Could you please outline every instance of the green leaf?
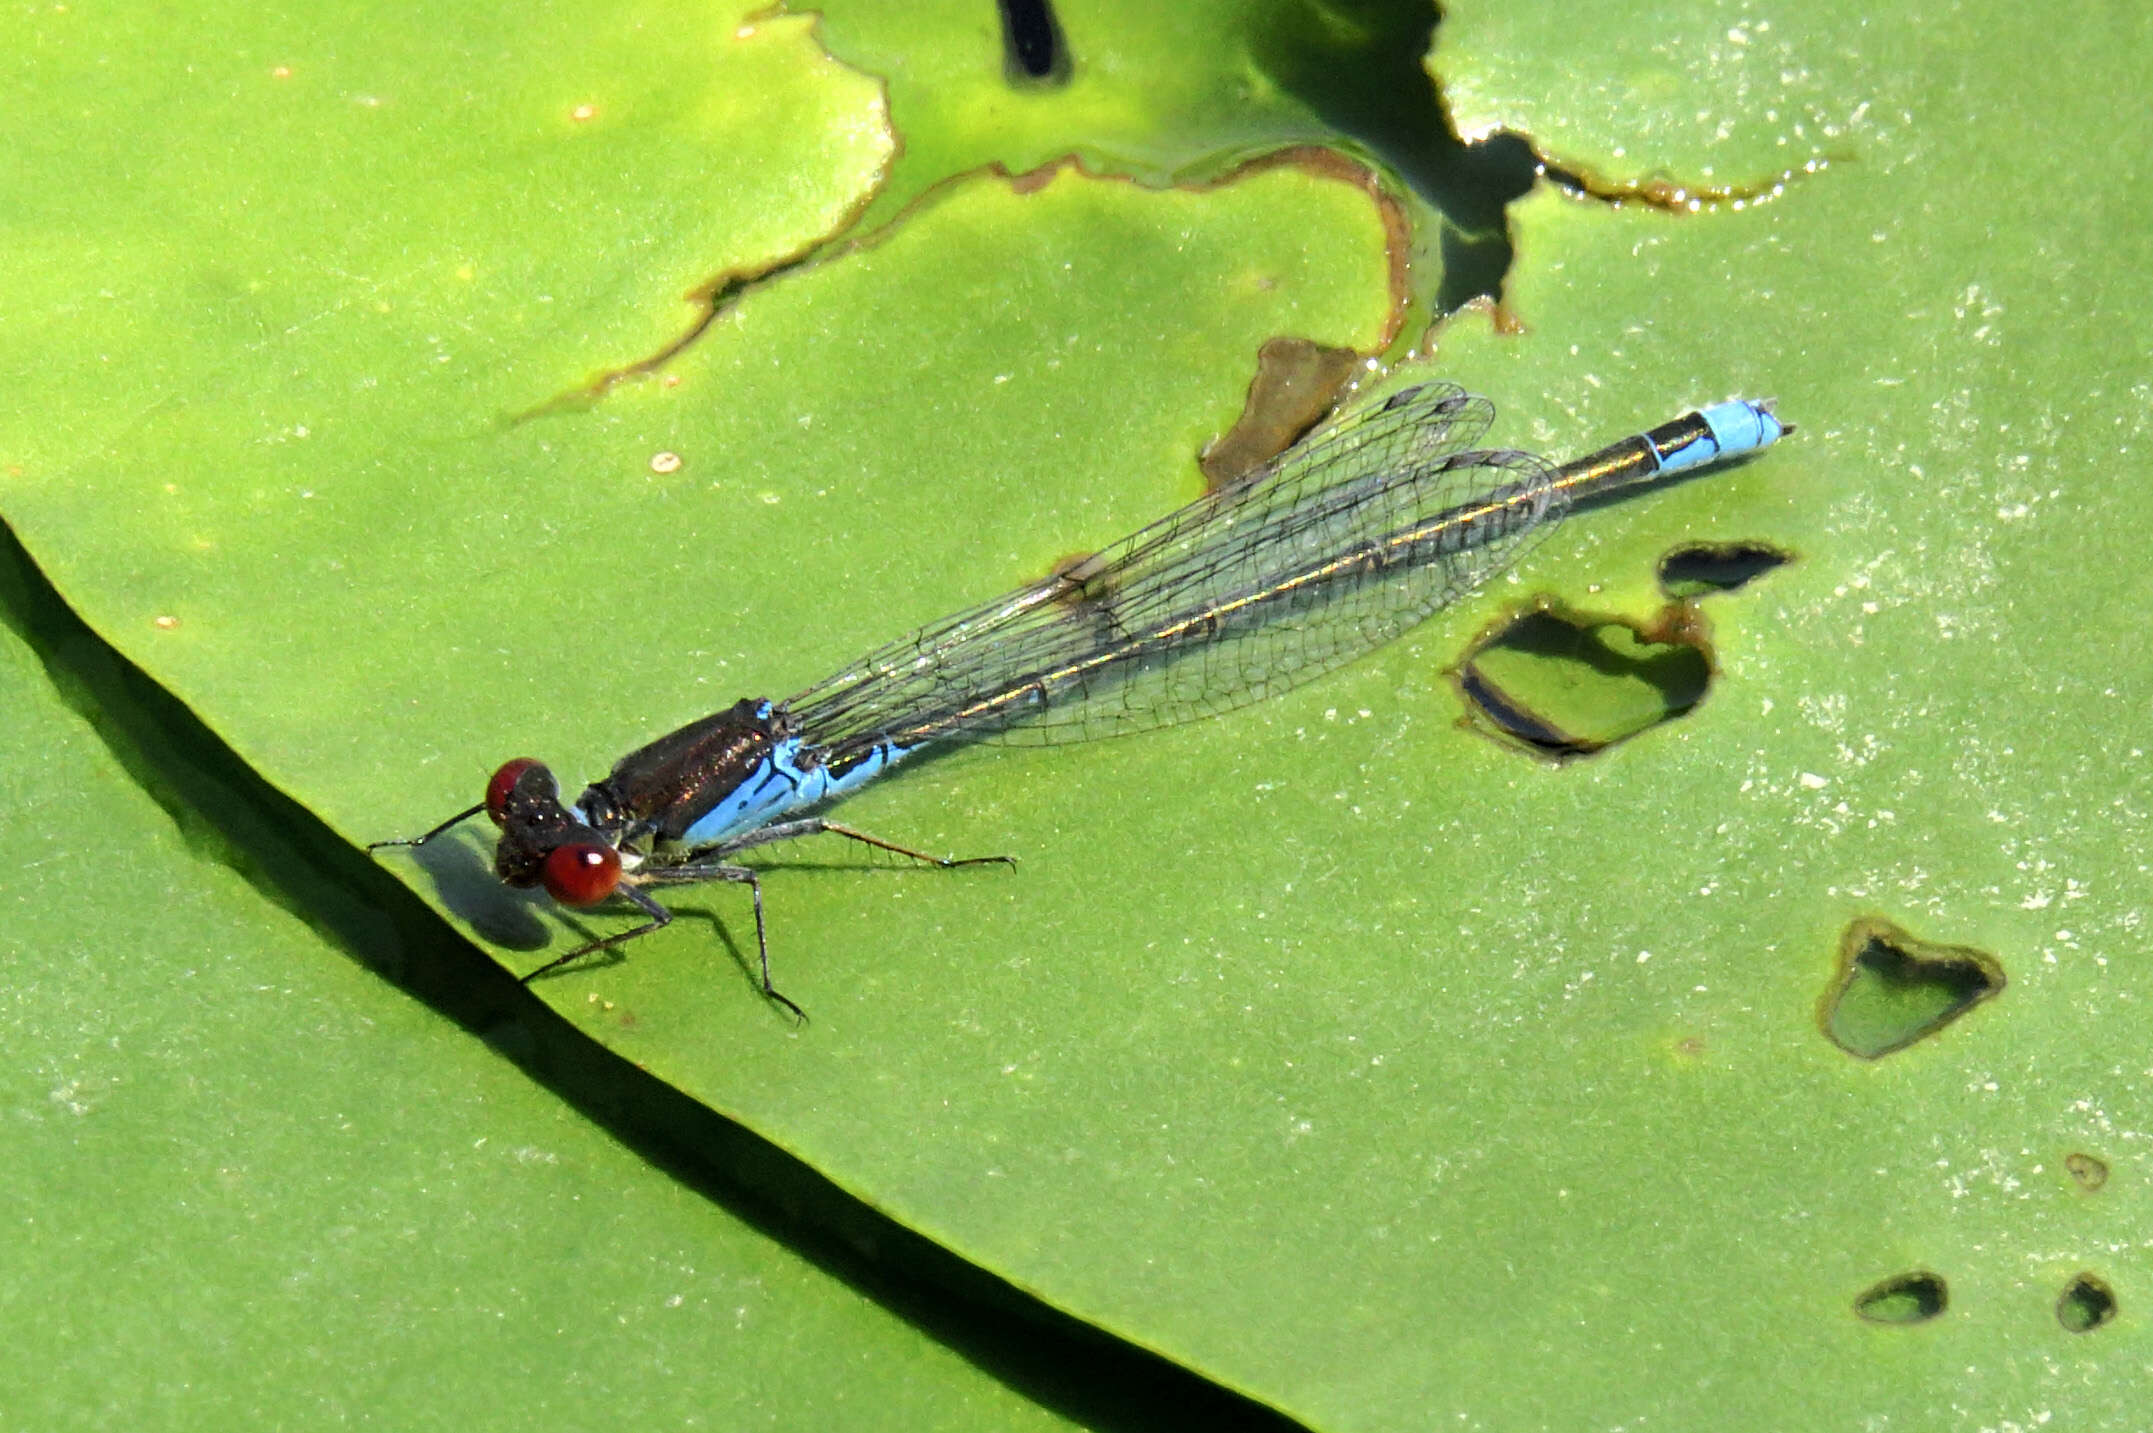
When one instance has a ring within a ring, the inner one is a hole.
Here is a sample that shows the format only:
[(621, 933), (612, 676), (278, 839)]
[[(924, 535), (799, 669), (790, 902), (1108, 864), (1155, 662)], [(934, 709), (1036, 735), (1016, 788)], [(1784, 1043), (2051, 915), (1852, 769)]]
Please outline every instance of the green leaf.
[[(2135, 13), (1813, 13), (1796, 24), (1699, 5), (1682, 14), (1451, 11), (1437, 61), (1472, 126), (1515, 124), (1576, 171), (1756, 186), (1826, 157), (1771, 202), (1678, 214), (1543, 195), (1518, 208), (1504, 325), (1466, 314), (1441, 330), (1435, 369), (1499, 400), (1498, 441), (1569, 455), (1729, 393), (1775, 394), (1800, 431), (1752, 463), (1570, 522), (1505, 583), (1334, 678), (1240, 714), (1135, 742), (956, 754), (848, 801), (844, 819), (914, 847), (1020, 858), (1016, 871), (919, 872), (807, 845), (766, 867), (777, 979), (814, 1017), (798, 1030), (753, 994), (753, 925), (737, 887), (679, 892), (672, 929), (538, 988), (594, 1038), (779, 1143), (889, 1215), (1052, 1304), (1324, 1428), (1895, 1423), (2119, 1422), (2144, 1400), (2145, 1072), (2128, 1019), (2142, 1001), (2148, 667), (2133, 624), (2153, 599), (2141, 451), (2149, 281), (2135, 251), (2142, 122), (2113, 114), (2153, 37)], [(1196, 492), (1195, 451), (1230, 420), (1260, 342), (1281, 333), (1373, 350), (1398, 323), (1398, 245), (1427, 253), (1426, 212), (1401, 242), (1366, 189), (1318, 165), (1235, 171), (1222, 143), (1173, 140), (1146, 179), (1203, 172), (1226, 183), (1152, 191), (1068, 169), (1019, 183), (971, 174), (964, 90), (893, 80), (888, 120), (924, 159), (877, 239), (757, 282), (652, 378), (594, 394), (591, 382), (694, 329), (694, 301), (840, 234), (889, 155), (879, 89), (816, 55), (801, 21), (651, 34), (557, 13), (547, 34), (374, 40), (437, 79), (416, 111), (366, 72), (281, 100), (271, 51), (319, 39), (225, 45), (114, 101), (63, 17), (40, 17), (32, 79), (96, 95), (76, 142), (39, 152), (32, 234), (3, 360), (22, 393), (0, 505), (73, 602), (276, 781), (357, 841), (417, 830), (473, 800), (495, 761), (530, 750), (569, 778), (740, 694), (783, 696), (873, 644), (1119, 535)], [(1712, 661), (1703, 701), (1587, 760), (1552, 766), (1469, 731), (1453, 669), (1477, 636), (1538, 600), (1645, 631), (1666, 613), (1657, 559), (1688, 541), (1767, 543), (1795, 561), (1700, 606)], [(1834, 1046), (1820, 1016), (1848, 930), (1875, 921), (1995, 960), (2007, 985), (1977, 1010), (1872, 1061)], [(519, 970), (625, 921), (500, 894), (471, 835), (424, 863), (390, 858)], [(1116, 136), (1220, 103), (1259, 46), (1116, 45), (1072, 9), (1073, 81), (1146, 65)], [(1107, 128), (1107, 92), (1022, 134), (1016, 162), (1060, 152), (1059, 123)], [(889, 33), (837, 12), (830, 43), (894, 72)], [(582, 151), (582, 95), (625, 119), (609, 161)], [(1939, 1281), (1933, 1318), (1863, 1318), (1898, 1297), (1915, 1274)], [(672, 102), (626, 103), (583, 77), (587, 54)], [(167, 169), (121, 163), (167, 109)], [(2064, 176), (2029, 201), (2026, 152)]]
[[(1470, 140), (1505, 131), (1529, 136), (1540, 153), (1606, 184), (1645, 185), (1680, 199), (1729, 187), (1739, 190), (1836, 159), (1862, 159), (1869, 139), (1901, 118), (1882, 109), (1873, 80), (1888, 80), (1894, 70), (1950, 82), (1942, 67), (1919, 64), (1923, 46), (1960, 55), (1994, 38), (1993, 14), (1980, 6), (1926, 19), (1918, 30), (1840, 7), (1810, 6), (1794, 12), (1764, 13), (1743, 4), (1697, 3), (1671, 10), (1610, 6), (1582, 9), (1468, 1), (1447, 7), (1430, 60), (1458, 133)], [(1858, 57), (1844, 47), (1858, 33)]]
[[(227, 867), (233, 851), (193, 809), (171, 816), (135, 782), (156, 766), (126, 765), (72, 705), (99, 696), (105, 724), (125, 679), (59, 692), (15, 628), (0, 630), (0, 770), (14, 846), (7, 889), (7, 1140), (0, 1194), (15, 1227), (0, 1292), (11, 1341), (0, 1397), (11, 1421), (38, 1428), (331, 1426), (858, 1426), (863, 1407), (901, 1427), (1066, 1427), (952, 1350), (631, 1150), (451, 1023), (398, 991)], [(378, 934), (388, 923), (324, 881), (309, 891), (317, 921)], [(12, 619), (26, 610), (15, 552), (0, 578)]]

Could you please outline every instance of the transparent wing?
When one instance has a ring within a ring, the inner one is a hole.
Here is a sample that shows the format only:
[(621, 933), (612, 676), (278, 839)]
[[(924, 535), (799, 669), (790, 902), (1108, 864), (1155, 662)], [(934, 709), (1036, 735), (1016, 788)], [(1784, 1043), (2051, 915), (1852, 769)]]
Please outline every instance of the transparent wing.
[(930, 625), (871, 654), (784, 704), (803, 738), (833, 759), (885, 739), (905, 745), (960, 739), (1061, 742), (1159, 727), (1230, 709), (1287, 689), (1387, 641), (1507, 567), (1527, 537), (1552, 525), (1563, 509), (1550, 464), (1532, 454), (1469, 449), (1493, 419), (1492, 405), (1448, 383), (1429, 383), (1338, 415), (1266, 465), (1052, 576)]

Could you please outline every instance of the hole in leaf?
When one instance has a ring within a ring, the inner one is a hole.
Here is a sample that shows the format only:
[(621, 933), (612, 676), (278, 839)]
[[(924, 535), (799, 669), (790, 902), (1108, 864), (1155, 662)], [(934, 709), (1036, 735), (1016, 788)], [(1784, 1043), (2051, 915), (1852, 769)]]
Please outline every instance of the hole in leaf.
[(1510, 619), (1478, 641), (1455, 671), (1471, 724), (1508, 743), (1559, 760), (1591, 754), (1689, 712), (1705, 697), (1713, 671), (1701, 617), (1690, 604), (1676, 603), (1648, 627), (1620, 619), (1584, 617), (1544, 604)]
[(1918, 1270), (1882, 1280), (1857, 1297), (1854, 1304), (1855, 1312), (1863, 1319), (1877, 1323), (1907, 1325), (1929, 1321), (1944, 1312), (1948, 1301), (1947, 1283), (1941, 1276), (1925, 1270)]
[(2064, 1328), (2075, 1333), (2089, 1332), (2110, 1322), (2117, 1313), (2117, 1301), (2111, 1288), (2105, 1281), (2090, 1273), (2080, 1273), (2069, 1282), (2057, 1304), (2057, 1318)]
[(2090, 1192), (2101, 1188), (2107, 1181), (2110, 1171), (2106, 1162), (2092, 1155), (2081, 1152), (2074, 1152), (2066, 1156), (2064, 1163), (2066, 1170), (2081, 1187)]
[(1885, 920), (1866, 918), (1851, 923), (1841, 940), (1840, 971), (1823, 1001), (1822, 1024), (1827, 1036), (1852, 1055), (1872, 1059), (1897, 1051), (1931, 1035), (2003, 989), (2006, 980), (2000, 964), (1989, 954), (1969, 947), (1942, 946), (1919, 940)]
[(1050, 0), (998, 0), (1004, 45), (1004, 74), (1011, 83), (1033, 86), (1058, 86), (1067, 83), (1072, 69), (1068, 49)]
[(1666, 554), (1659, 563), (1658, 579), (1663, 592), (1671, 598), (1694, 598), (1712, 593), (1732, 591), (1793, 560), (1791, 552), (1762, 542), (1690, 543)]

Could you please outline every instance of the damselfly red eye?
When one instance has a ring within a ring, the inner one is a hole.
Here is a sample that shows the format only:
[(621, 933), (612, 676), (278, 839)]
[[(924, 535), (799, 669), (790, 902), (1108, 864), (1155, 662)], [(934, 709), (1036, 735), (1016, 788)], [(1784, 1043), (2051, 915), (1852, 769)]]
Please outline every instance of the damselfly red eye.
[(518, 780), (525, 771), (539, 764), (534, 758), (515, 758), (500, 766), (488, 782), (485, 798), (485, 810), (496, 826), (504, 825), (506, 803)]
[(542, 879), (546, 890), (555, 900), (569, 906), (586, 906), (598, 903), (612, 894), (620, 879), (621, 863), (618, 852), (605, 845), (578, 842), (560, 846), (547, 853), (543, 864)]

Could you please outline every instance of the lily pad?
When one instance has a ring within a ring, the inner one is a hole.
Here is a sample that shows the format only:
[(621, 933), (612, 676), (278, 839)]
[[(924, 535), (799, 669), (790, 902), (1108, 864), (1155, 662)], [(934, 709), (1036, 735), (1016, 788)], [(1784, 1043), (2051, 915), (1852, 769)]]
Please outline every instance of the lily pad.
[(1504, 132), (1527, 135), (1538, 152), (1609, 190), (1681, 205), (1717, 193), (1769, 190), (1776, 177), (1812, 171), (1836, 160), (1857, 159), (1904, 123), (1905, 111), (1892, 111), (1869, 85), (1844, 86), (1854, 55), (1842, 46), (1858, 34), (1860, 64), (1922, 74), (1912, 46), (1973, 47), (1995, 39), (1986, 12), (1927, 17), (1918, 39), (1881, 20), (1826, 6), (1782, 11), (1737, 0), (1707, 0), (1667, 10), (1598, 5), (1585, 10), (1468, 1), (1447, 6), (1430, 61), (1459, 134), (1471, 141)]
[[(1953, 66), (1923, 61), (1926, 21), (1848, 12), (1772, 40), (1785, 85), (1848, 107), (1835, 135), (1860, 150), (1763, 204), (1680, 215), (1545, 194), (1520, 207), (1502, 324), (1469, 314), (1443, 328), (1434, 368), (1500, 400), (1496, 440), (1568, 455), (1728, 393), (1776, 394), (1800, 431), (1756, 461), (1566, 525), (1508, 582), (1326, 682), (1211, 723), (1089, 749), (966, 751), (861, 794), (844, 819), (918, 848), (1019, 857), (1016, 871), (914, 872), (811, 846), (773, 858), (766, 877), (780, 982), (814, 1017), (800, 1029), (754, 996), (750, 916), (736, 887), (681, 893), (673, 929), (537, 987), (587, 1033), (1000, 1279), (1318, 1427), (1721, 1425), (1784, 1421), (2036, 1421), (2058, 1405), (2096, 1423), (2141, 1404), (2146, 1082), (2126, 1020), (2143, 991), (2144, 713), (2153, 685), (2128, 624), (2153, 595), (2141, 555), (2153, 521), (2127, 477), (2146, 428), (2143, 384), (2112, 357), (2143, 350), (2148, 296), (2124, 206), (2144, 147), (2106, 148), (2071, 244), (2023, 194), (2022, 145), (2083, 160), (2146, 48), (2145, 21), (1996, 11)], [(128, 257), (165, 302), (146, 314), (107, 304), (52, 239), (5, 360), (25, 381), (0, 507), (75, 604), (263, 771), (357, 842), (418, 829), (474, 799), (494, 761), (529, 750), (572, 776), (743, 693), (782, 696), (909, 625), (1047, 570), (1192, 496), (1199, 448), (1229, 422), (1262, 341), (1283, 333), (1368, 351), (1396, 330), (1400, 241), (1370, 189), (1315, 165), (1218, 166), (1206, 187), (1146, 189), (1076, 170), (951, 178), (870, 242), (773, 274), (638, 383), (590, 384), (695, 327), (695, 296), (844, 233), (887, 153), (878, 90), (814, 55), (803, 24), (779, 20), (769, 55), (829, 165), (774, 150), (707, 212), (784, 220), (731, 250), (665, 205), (703, 161), (761, 134), (760, 106), (665, 105), (649, 171), (517, 164), (513, 145), (466, 161), (506, 188), (356, 223), (288, 298), (269, 284), (316, 220), (465, 125), (314, 131), (243, 106), (258, 163), (297, 185), (254, 248), (206, 241), (252, 189), (197, 174), (186, 243), (96, 232), (74, 252)], [(1659, 607), (1658, 559), (1693, 542), (1767, 545), (1794, 558), (1767, 580), (1706, 599), (1715, 664), (1695, 711), (1562, 767), (1468, 732), (1450, 673), (1476, 632), (1541, 600), (1638, 626)], [(1565, 49), (1462, 9), (1446, 24), (1437, 65), (1477, 83), (1475, 111), (1554, 135), (1558, 109), (1592, 120), (1567, 154), (1705, 172), (1707, 116), (1740, 116), (1712, 174), (1827, 150), (1716, 50), (1682, 86), (1641, 83), (1635, 40)], [(1816, 1017), (1846, 930), (1867, 919), (1990, 956), (2009, 983), (1983, 1010), (1872, 1063), (1834, 1047)], [(471, 837), (403, 870), (519, 971), (614, 923), (498, 894)], [(1928, 1320), (1865, 1320), (1860, 1300), (1916, 1270), (1950, 1291)], [(578, 133), (565, 86), (523, 81), (483, 92)], [(2075, 84), (2021, 114), (2025, 53)], [(2119, 1315), (2065, 1318), (2067, 1290), (2098, 1287)], [(564, 260), (565, 218), (620, 223)], [(118, 192), (71, 208), (121, 226)], [(2108, 245), (2098, 286), (2064, 262)], [(1162, 75), (1202, 57), (1150, 52)]]
[[(0, 1293), (12, 1344), (0, 1391), (10, 1421), (42, 1428), (339, 1425), (510, 1427), (688, 1424), (857, 1426), (862, 1407), (909, 1427), (1056, 1428), (1072, 1425), (726, 1207), (710, 1188), (663, 1173), (477, 1040), (367, 969), (409, 931), (320, 878), (297, 914), (234, 869), (231, 841), (158, 777), (175, 753), (130, 742), (132, 680), (65, 617), (44, 622), (11, 543), (0, 561), (0, 694), (9, 718), (0, 738), (6, 809), (17, 838), (8, 884), (7, 1151), (0, 1189), (15, 1229)], [(58, 689), (24, 636), (60, 655)]]

